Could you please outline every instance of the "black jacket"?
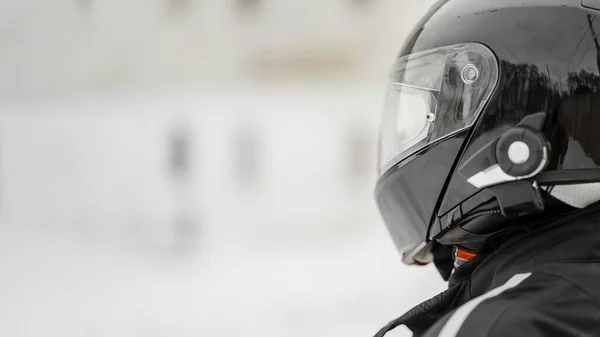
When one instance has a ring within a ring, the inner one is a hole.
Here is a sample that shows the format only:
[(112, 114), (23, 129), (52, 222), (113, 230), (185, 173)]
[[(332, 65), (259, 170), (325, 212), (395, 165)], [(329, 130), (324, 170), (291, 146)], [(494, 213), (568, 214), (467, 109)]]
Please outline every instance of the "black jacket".
[(552, 336), (600, 336), (600, 206), (596, 205), (541, 225), (520, 227), (507, 236), (491, 251), (462, 266), (452, 275), (448, 290), (414, 308), (382, 329), (376, 336), (381, 336), (398, 325), (406, 325), (417, 337), (482, 337), (487, 336), (494, 337), (521, 336), (525, 337)]

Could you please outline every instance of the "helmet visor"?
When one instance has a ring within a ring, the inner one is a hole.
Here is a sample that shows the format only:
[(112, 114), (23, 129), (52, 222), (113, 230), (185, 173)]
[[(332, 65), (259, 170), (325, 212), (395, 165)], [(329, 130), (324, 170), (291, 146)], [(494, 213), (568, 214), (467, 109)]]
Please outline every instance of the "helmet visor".
[(498, 64), (494, 55), (488, 48), (480, 44), (471, 43), (439, 48), (399, 58), (391, 72), (389, 87), (384, 106), (380, 135), (379, 171), (382, 173), (423, 147), (447, 137), (473, 125), (489, 99), (498, 81)]

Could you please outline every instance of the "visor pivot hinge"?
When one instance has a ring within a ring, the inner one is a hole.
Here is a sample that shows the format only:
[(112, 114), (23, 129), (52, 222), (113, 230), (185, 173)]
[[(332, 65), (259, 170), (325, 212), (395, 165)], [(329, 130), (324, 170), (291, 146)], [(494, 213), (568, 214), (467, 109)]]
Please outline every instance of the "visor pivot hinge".
[(468, 64), (462, 69), (461, 73), (461, 77), (462, 81), (466, 84), (472, 84), (476, 82), (479, 77), (479, 69), (473, 64)]

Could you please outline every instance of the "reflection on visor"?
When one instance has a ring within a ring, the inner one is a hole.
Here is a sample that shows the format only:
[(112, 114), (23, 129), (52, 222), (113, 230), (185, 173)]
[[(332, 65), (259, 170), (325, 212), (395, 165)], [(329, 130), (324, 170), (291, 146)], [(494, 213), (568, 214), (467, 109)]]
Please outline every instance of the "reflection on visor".
[[(398, 103), (397, 113), (399, 117), (397, 123), (397, 134), (399, 138), (409, 140), (414, 138), (413, 132), (423, 133), (427, 127), (428, 123), (427, 119), (428, 111), (428, 107), (422, 96), (417, 92), (406, 90), (402, 91), (401, 89), (397, 91), (399, 104)], [(401, 115), (402, 111), (408, 112), (405, 117)]]
[(395, 111), (395, 113), (385, 114), (383, 124), (388, 132), (382, 133), (380, 153), (381, 157), (384, 161), (391, 161), (398, 153), (406, 150), (426, 137), (431, 130), (435, 116), (432, 106), (435, 108), (435, 98), (431, 95), (409, 87), (404, 87), (400, 85), (392, 85), (389, 90), (386, 100), (386, 107), (391, 111)]
[(486, 47), (480, 44), (465, 44), (430, 50), (400, 58), (396, 63), (391, 73), (391, 81), (385, 103), (380, 136), (380, 158), (379, 167), (381, 174), (416, 151), (433, 142), (442, 139), (473, 125), (492, 93), (498, 80), (498, 64), (492, 52)]

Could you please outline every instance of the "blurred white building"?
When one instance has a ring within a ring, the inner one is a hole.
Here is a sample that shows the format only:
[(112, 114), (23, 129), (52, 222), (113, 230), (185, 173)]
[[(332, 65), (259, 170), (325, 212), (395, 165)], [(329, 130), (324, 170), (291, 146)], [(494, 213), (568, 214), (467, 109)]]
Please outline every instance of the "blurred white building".
[(419, 268), (406, 275), (372, 201), (375, 173), (376, 134), (387, 72), (408, 29), (433, 0), (0, 0), (0, 264), (4, 271), (0, 280), (0, 336), (250, 336), (309, 335), (360, 336), (372, 334), (383, 323), (444, 287), (433, 268)]
[(128, 86), (138, 87), (183, 85), (200, 83), (229, 86), (232, 82), (249, 81), (279, 81), (300, 78), (319, 82), (328, 81), (381, 83), (408, 29), (432, 1), (360, 0), (302, 1), (230, 0), (51, 0), (42, 2), (33, 0), (7, 0), (0, 3), (0, 45), (3, 51), (0, 56), (0, 92), (4, 98), (20, 94), (26, 96)]
[(241, 242), (260, 244), (313, 235), (342, 228), (346, 231), (369, 222), (378, 222), (376, 211), (372, 208), (371, 193), (374, 180), (374, 157), (377, 111), (381, 95), (366, 93), (360, 88), (324, 91), (311, 89), (300, 91), (293, 89), (243, 91), (229, 90), (207, 93), (200, 89), (160, 95), (94, 96), (89, 100), (56, 100), (51, 103), (4, 104), (0, 122), (0, 160), (1, 203), (0, 218), (5, 223), (39, 227), (48, 232), (74, 232), (87, 238), (123, 239), (163, 245), (177, 244), (178, 236), (207, 235), (218, 245)]
[[(302, 1), (229, 0), (225, 1), (169, 0), (54, 0), (50, 1), (14, 0), (0, 3), (0, 74), (0, 97), (4, 103), (0, 139), (2, 206), (0, 217), (8, 222), (38, 224), (53, 228), (75, 227), (92, 237), (113, 236), (165, 238), (206, 234), (212, 230), (227, 240), (234, 236), (275, 241), (273, 235), (291, 236), (332, 227), (378, 221), (371, 199), (374, 176), (375, 136), (386, 71), (416, 13), (425, 9), (423, 1), (362, 0)], [(183, 160), (185, 167), (173, 168), (173, 160)]]

